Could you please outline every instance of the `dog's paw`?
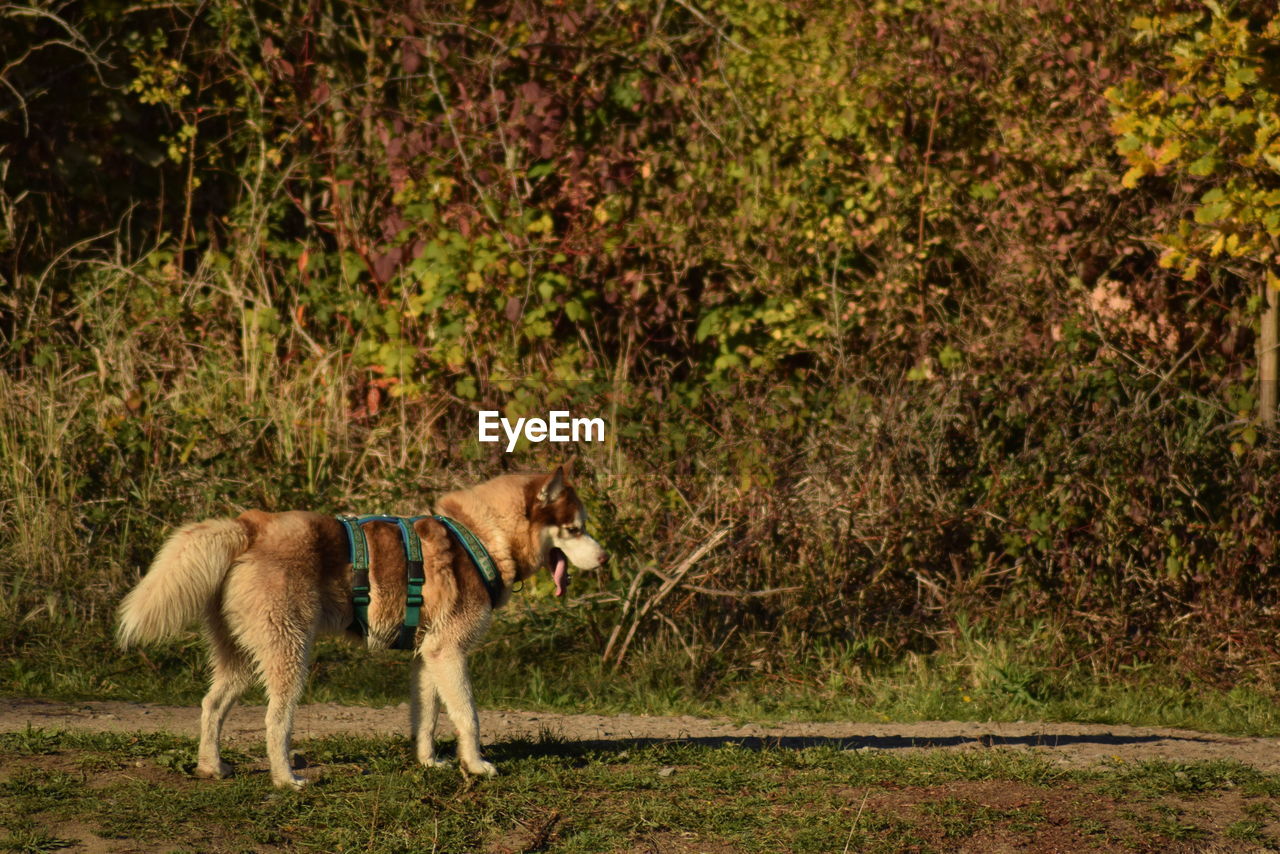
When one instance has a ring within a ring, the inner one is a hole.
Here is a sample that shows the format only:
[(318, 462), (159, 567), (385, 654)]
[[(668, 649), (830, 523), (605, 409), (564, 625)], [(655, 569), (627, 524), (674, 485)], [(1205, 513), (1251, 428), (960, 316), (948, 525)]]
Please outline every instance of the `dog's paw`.
[(426, 768), (444, 768), (450, 764), (446, 761), (433, 756), (431, 757), (419, 757), (419, 763)]
[(301, 791), (308, 786), (308, 781), (301, 777), (294, 775), (288, 777), (273, 779), (273, 783), (277, 788), (286, 789), (290, 789), (294, 791)]
[(478, 777), (492, 777), (496, 776), (498, 772), (496, 766), (489, 762), (484, 760), (479, 760), (474, 763), (463, 763), (464, 770), (469, 774)]
[(219, 761), (217, 767), (206, 765), (198, 765), (193, 772), (195, 777), (206, 779), (224, 779), (231, 776), (234, 770), (232, 765), (224, 761)]

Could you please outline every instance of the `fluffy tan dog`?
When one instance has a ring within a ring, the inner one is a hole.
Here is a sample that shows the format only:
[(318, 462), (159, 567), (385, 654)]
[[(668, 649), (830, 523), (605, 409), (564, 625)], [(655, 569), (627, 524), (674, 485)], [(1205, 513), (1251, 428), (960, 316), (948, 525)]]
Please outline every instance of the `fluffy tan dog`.
[[(203, 701), (197, 775), (221, 779), (232, 770), (220, 757), (220, 732), (230, 708), (257, 676), (267, 689), (266, 744), (274, 784), (299, 789), (306, 783), (290, 768), (289, 753), (294, 712), (304, 686), (314, 640), (320, 634), (350, 634), (353, 618), (351, 553), (346, 530), (335, 517), (304, 511), (276, 513), (249, 511), (234, 519), (211, 520), (184, 525), (167, 540), (147, 573), (119, 606), (118, 638), (122, 647), (170, 637), (200, 619), (210, 649), (211, 686)], [(461, 522), (483, 542), (499, 572), (501, 588), (491, 595), (466, 549), (433, 517), (420, 518), (413, 527), (423, 543), (423, 625), (416, 634), (412, 720), (419, 762), (436, 767), (434, 737), (439, 701), (443, 700), (458, 735), (458, 757), (466, 773), (489, 776), (497, 770), (481, 756), (477, 716), (465, 658), (488, 628), (493, 608), (506, 603), (513, 584), (546, 567), (551, 571), (558, 595), (564, 595), (569, 564), (592, 570), (608, 560), (599, 543), (585, 533), (586, 512), (561, 467), (551, 474), (508, 475), (441, 497), (435, 512)], [(393, 523), (369, 523), (368, 541), (373, 560), (405, 560)]]

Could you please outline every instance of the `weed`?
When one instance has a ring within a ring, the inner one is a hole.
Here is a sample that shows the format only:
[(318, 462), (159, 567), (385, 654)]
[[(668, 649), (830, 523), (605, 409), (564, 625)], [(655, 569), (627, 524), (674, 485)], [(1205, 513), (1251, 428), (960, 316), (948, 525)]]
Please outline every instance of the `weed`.
[(1223, 834), (1228, 838), (1241, 841), (1250, 842), (1260, 845), (1267, 845), (1271, 842), (1269, 836), (1264, 832), (1265, 826), (1262, 822), (1250, 820), (1241, 820), (1230, 823), (1226, 828)]
[(58, 734), (28, 725), (25, 729), (19, 732), (5, 735), (6, 746), (27, 755), (42, 755), (54, 752), (55, 746), (59, 741)]
[(28, 827), (18, 830), (11, 830), (7, 836), (0, 838), (0, 851), (11, 852), (15, 854), (39, 854), (73, 847), (77, 844), (76, 840), (61, 838), (45, 830), (32, 827)]

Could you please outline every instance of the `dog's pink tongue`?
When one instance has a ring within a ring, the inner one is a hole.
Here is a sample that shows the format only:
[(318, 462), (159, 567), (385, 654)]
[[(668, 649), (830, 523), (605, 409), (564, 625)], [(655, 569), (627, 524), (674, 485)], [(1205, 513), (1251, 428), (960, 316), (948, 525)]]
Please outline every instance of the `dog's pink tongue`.
[(567, 563), (566, 557), (562, 553), (557, 556), (553, 572), (553, 579), (555, 586), (555, 595), (559, 597), (563, 596), (566, 590), (568, 580)]

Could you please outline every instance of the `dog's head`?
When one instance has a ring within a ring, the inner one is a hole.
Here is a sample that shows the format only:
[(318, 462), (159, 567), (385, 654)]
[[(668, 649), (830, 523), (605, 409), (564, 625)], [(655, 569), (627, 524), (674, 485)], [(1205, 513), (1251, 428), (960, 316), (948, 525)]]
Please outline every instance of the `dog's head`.
[(527, 511), (531, 526), (531, 535), (535, 540), (534, 547), (542, 562), (551, 571), (557, 596), (563, 596), (569, 579), (568, 564), (587, 571), (597, 568), (608, 562), (608, 555), (596, 540), (586, 533), (587, 516), (585, 508), (568, 480), (565, 467), (561, 466), (551, 473), (534, 481), (527, 494)]

